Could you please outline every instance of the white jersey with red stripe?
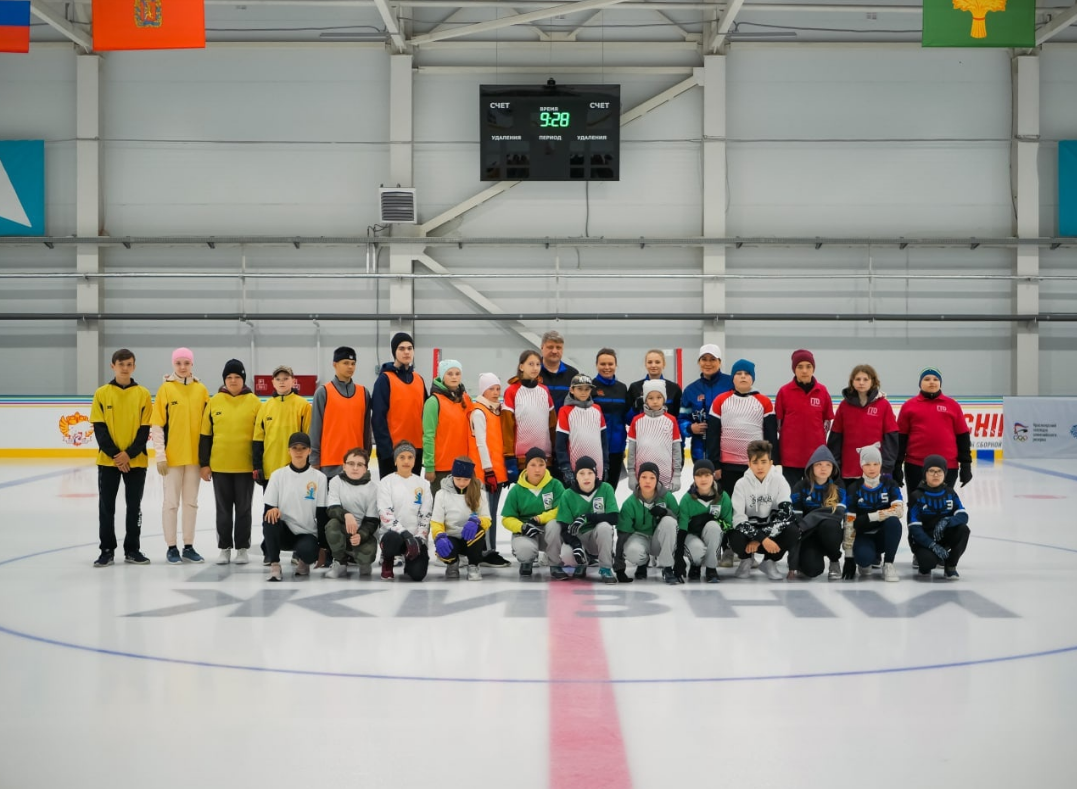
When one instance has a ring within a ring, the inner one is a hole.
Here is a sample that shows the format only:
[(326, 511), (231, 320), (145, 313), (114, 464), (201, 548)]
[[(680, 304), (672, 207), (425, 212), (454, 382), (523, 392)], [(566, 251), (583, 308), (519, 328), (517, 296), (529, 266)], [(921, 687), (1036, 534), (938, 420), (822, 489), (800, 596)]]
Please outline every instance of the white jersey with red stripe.
[(602, 431), (606, 429), (604, 416), (599, 406), (581, 407), (573, 405), (566, 405), (561, 408), (558, 415), (557, 432), (567, 434), (569, 459), (573, 472), (580, 457), (588, 456), (595, 460), (597, 467), (596, 472), (600, 481), (603, 477), (604, 471), (602, 444)]
[(510, 385), (505, 394), (503, 408), (514, 414), (516, 424), (515, 455), (522, 457), (532, 448), (539, 448), (549, 457), (553, 456), (549, 425), (550, 413), (554, 408), (553, 399), (548, 389), (542, 383), (529, 388), (518, 382)]
[(632, 475), (638, 478), (638, 469), (643, 463), (650, 462), (656, 464), (659, 470), (659, 480), (667, 489), (671, 489), (674, 470), (673, 452), (680, 447), (680, 433), (677, 420), (667, 412), (657, 416), (650, 416), (642, 413), (634, 418), (628, 430), (628, 440), (634, 443)]
[(769, 414), (775, 413), (773, 403), (767, 396), (757, 392), (741, 395), (732, 390), (721, 394), (715, 398), (711, 405), (710, 414), (721, 420), (721, 463), (748, 465), (747, 447), (750, 442), (763, 439), (763, 420)]

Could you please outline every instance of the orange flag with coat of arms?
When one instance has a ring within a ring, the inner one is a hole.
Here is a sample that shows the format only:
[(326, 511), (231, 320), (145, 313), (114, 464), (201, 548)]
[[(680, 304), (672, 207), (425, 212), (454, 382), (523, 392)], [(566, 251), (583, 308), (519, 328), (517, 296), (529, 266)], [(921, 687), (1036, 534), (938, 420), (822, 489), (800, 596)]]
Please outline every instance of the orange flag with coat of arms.
[(204, 0), (92, 0), (94, 51), (205, 48), (205, 23)]

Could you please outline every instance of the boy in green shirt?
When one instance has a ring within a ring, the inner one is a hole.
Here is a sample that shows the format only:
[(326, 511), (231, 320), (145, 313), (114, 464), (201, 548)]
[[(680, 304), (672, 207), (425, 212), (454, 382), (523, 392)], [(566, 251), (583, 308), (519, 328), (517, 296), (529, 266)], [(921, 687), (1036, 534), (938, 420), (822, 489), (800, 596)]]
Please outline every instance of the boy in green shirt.
[(650, 461), (639, 466), (635, 491), (626, 501), (620, 512), (618, 522), (618, 555), (617, 580), (621, 582), (631, 582), (624, 570), (625, 563), (636, 565), (635, 579), (644, 580), (647, 576), (647, 564), (651, 555), (656, 557), (666, 583), (672, 585), (683, 582), (674, 571), (674, 552), (677, 540), (679, 506), (674, 496), (658, 482), (658, 466)]
[[(535, 447), (528, 451), (525, 457), (525, 466), (516, 485), (511, 488), (502, 511), (502, 523), (513, 535), (511, 544), (513, 553), (520, 563), (519, 575), (523, 578), (532, 577), (533, 563), (544, 548), (551, 563), (551, 578), (558, 580), (567, 580), (560, 557), (560, 539), (561, 525), (557, 520), (559, 504), (564, 492), (563, 484), (553, 478), (547, 469), (545, 450)], [(557, 549), (555, 554), (551, 547), (554, 543)]]
[(563, 525), (559, 536), (561, 540), (572, 546), (575, 563), (574, 578), (585, 578), (588, 552), (597, 555), (599, 559), (599, 574), (602, 581), (608, 584), (618, 583), (612, 568), (613, 560), (614, 530), (618, 520), (618, 507), (613, 488), (606, 482), (598, 482), (596, 461), (588, 456), (583, 456), (577, 459), (574, 485), (564, 492), (558, 510), (558, 521)]
[(714, 481), (714, 465), (709, 459), (696, 460), (693, 471), (694, 483), (682, 498), (679, 507), (679, 520), (678, 546), (682, 546), (691, 563), (691, 567), (688, 571), (688, 580), (700, 580), (700, 566), (706, 564), (706, 583), (718, 583), (717, 563), (723, 532), (732, 528), (732, 506), (730, 498)]

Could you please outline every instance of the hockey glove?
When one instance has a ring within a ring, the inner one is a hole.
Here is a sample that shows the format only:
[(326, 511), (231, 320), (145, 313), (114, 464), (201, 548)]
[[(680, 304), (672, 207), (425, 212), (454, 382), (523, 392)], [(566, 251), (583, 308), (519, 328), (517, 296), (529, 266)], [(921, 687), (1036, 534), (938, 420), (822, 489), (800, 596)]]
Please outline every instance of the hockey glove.
[(650, 511), (656, 525), (662, 518), (663, 518), (669, 515), (669, 510), (663, 504), (655, 504)]
[(466, 542), (470, 543), (476, 539), (480, 526), (480, 521), (478, 516), (473, 514), (465, 524), (462, 530), (462, 537)]
[(959, 470), (959, 478), (961, 483), (961, 487), (963, 487), (969, 483), (973, 478), (971, 463), (961, 463)]
[(513, 456), (506, 456), (505, 460), (508, 484), (513, 484), (517, 482), (519, 475), (519, 467), (517, 459)]
[(933, 538), (936, 542), (942, 539), (946, 529), (951, 526), (950, 518), (944, 517), (939, 520), (933, 531)]
[(527, 520), (521, 525), (520, 534), (525, 537), (538, 540), (543, 533), (543, 529), (533, 520)]
[(930, 549), (941, 561), (945, 561), (949, 555), (949, 550), (935, 541), (930, 545)]
[(587, 524), (587, 515), (580, 515), (571, 522), (568, 527), (569, 534), (574, 536), (578, 534), (581, 528)]
[(446, 534), (442, 533), (435, 540), (435, 548), (438, 556), (444, 559), (448, 558), (452, 553), (453, 547), (451, 540)]
[(491, 494), (496, 493), (500, 487), (493, 470), (484, 471), (484, 484), (487, 491)]
[(414, 560), (419, 556), (421, 549), (421, 543), (416, 537), (412, 536), (405, 537), (405, 552), (406, 560), (410, 561)]
[(855, 579), (857, 566), (855, 561), (851, 555), (846, 555), (843, 565), (842, 578), (844, 580), (851, 580)]

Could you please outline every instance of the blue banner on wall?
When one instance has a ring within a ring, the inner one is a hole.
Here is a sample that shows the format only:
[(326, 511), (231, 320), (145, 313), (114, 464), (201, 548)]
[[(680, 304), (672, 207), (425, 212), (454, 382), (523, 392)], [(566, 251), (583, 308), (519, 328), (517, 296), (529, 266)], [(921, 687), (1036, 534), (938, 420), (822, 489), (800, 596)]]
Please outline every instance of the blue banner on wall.
[(44, 140), (27, 141), (0, 141), (0, 236), (45, 236), (45, 191)]
[(1058, 175), (1059, 232), (1059, 236), (1077, 236), (1077, 141), (1060, 141), (1058, 149), (1059, 170)]

